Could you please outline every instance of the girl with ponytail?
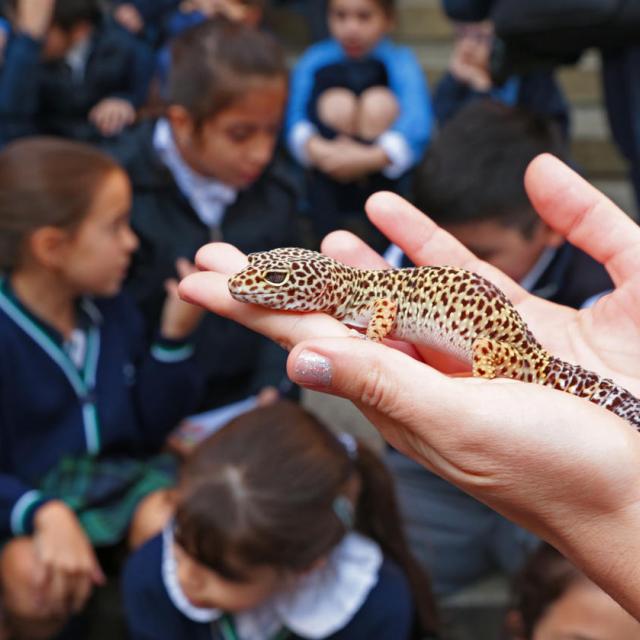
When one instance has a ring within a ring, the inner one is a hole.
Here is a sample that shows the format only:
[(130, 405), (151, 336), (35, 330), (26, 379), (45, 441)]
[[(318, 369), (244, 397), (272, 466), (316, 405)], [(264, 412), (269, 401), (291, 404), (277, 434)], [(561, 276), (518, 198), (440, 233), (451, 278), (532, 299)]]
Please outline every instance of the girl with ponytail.
[(347, 434), (336, 437), (314, 417), (293, 403), (283, 402), (241, 416), (202, 443), (184, 467), (178, 490), (177, 509), (173, 523), (131, 557), (124, 573), (124, 587), (127, 617), (132, 640), (214, 639), (263, 640), (271, 639), (394, 640), (435, 637), (438, 621), (428, 579), (411, 556), (400, 525), (391, 477), (373, 452)]

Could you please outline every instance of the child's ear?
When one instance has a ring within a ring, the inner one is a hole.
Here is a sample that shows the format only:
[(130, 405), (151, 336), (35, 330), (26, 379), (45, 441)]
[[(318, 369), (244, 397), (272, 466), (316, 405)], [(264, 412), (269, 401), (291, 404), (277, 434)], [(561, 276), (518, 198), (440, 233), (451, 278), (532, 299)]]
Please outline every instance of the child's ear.
[(167, 118), (171, 125), (174, 138), (179, 147), (184, 147), (189, 146), (193, 138), (195, 130), (195, 124), (192, 116), (185, 108), (179, 105), (170, 105), (167, 110)]
[(66, 259), (66, 250), (69, 238), (68, 231), (57, 227), (49, 226), (39, 228), (30, 235), (28, 242), (29, 248), (29, 252), (34, 260), (46, 268), (50, 269), (54, 269), (62, 264), (62, 261)]

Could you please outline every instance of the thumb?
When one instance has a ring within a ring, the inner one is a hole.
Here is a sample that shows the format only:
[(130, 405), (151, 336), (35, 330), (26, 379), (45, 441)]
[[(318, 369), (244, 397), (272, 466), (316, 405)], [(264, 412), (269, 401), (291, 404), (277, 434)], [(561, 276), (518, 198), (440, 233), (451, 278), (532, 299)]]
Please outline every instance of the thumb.
[(455, 412), (463, 424), (471, 422), (471, 417), (477, 406), (472, 397), (477, 393), (478, 379), (465, 380), (469, 393), (463, 403), (460, 398), (462, 380), (451, 379), (412, 357), (385, 345), (355, 338), (328, 338), (302, 342), (293, 349), (288, 359), (288, 374), (292, 381), (304, 387), (344, 397), (356, 403), (381, 431), (383, 436), (394, 446), (415, 458), (428, 456), (434, 464), (432, 449), (445, 449), (451, 447), (456, 436), (456, 429), (452, 427), (451, 415)]

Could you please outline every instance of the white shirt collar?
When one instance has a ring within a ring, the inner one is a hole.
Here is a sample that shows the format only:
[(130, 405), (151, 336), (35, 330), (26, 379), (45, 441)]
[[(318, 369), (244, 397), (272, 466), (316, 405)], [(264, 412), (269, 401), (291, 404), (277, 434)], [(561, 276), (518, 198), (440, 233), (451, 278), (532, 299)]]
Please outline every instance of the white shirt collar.
[(75, 44), (66, 54), (64, 59), (71, 70), (72, 77), (75, 82), (80, 82), (84, 79), (86, 67), (90, 54), (91, 40), (91, 36), (88, 36)]
[[(267, 640), (283, 626), (298, 636), (312, 640), (318, 640), (334, 634), (348, 624), (360, 609), (377, 583), (379, 571), (383, 561), (383, 553), (375, 542), (355, 532), (351, 532), (335, 547), (322, 567), (301, 577), (295, 587), (275, 595), (259, 608), (233, 615), (239, 640)], [(169, 596), (176, 608), (194, 622), (210, 623), (220, 618), (224, 614), (221, 610), (200, 608), (192, 605), (182, 591), (177, 578), (177, 569), (173, 548), (173, 533), (170, 525), (163, 532), (162, 578)]]
[(238, 191), (215, 179), (199, 174), (186, 164), (175, 144), (171, 127), (168, 121), (163, 118), (156, 123), (153, 140), (153, 145), (160, 158), (170, 171), (180, 189), (190, 202), (194, 210), (202, 222), (208, 227), (220, 227), (226, 208), (237, 199)]

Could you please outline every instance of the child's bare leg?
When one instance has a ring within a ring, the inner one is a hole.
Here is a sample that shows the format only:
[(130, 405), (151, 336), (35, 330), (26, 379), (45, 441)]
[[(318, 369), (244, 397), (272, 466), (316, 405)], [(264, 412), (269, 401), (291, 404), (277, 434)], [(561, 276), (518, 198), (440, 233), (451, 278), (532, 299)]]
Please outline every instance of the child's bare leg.
[(339, 133), (349, 136), (354, 136), (356, 132), (355, 127), (356, 117), (358, 109), (358, 99), (352, 91), (342, 88), (333, 88), (325, 91), (319, 96), (317, 106), (318, 118), (323, 124)]
[(135, 549), (160, 532), (173, 515), (175, 508), (175, 494), (174, 490), (160, 490), (152, 493), (147, 496), (141, 501), (136, 510), (129, 530), (128, 539), (128, 544), (131, 549)]
[(358, 113), (356, 119), (356, 135), (365, 140), (374, 140), (391, 127), (399, 114), (399, 106), (396, 97), (387, 87), (371, 87), (360, 95)]
[(37, 556), (34, 543), (31, 538), (21, 537), (8, 542), (0, 556), (0, 583), (2, 590), (3, 601), (10, 637), (22, 640), (37, 640), (51, 638), (61, 631), (68, 620), (66, 615), (51, 613), (51, 607), (37, 580), (44, 570)]

